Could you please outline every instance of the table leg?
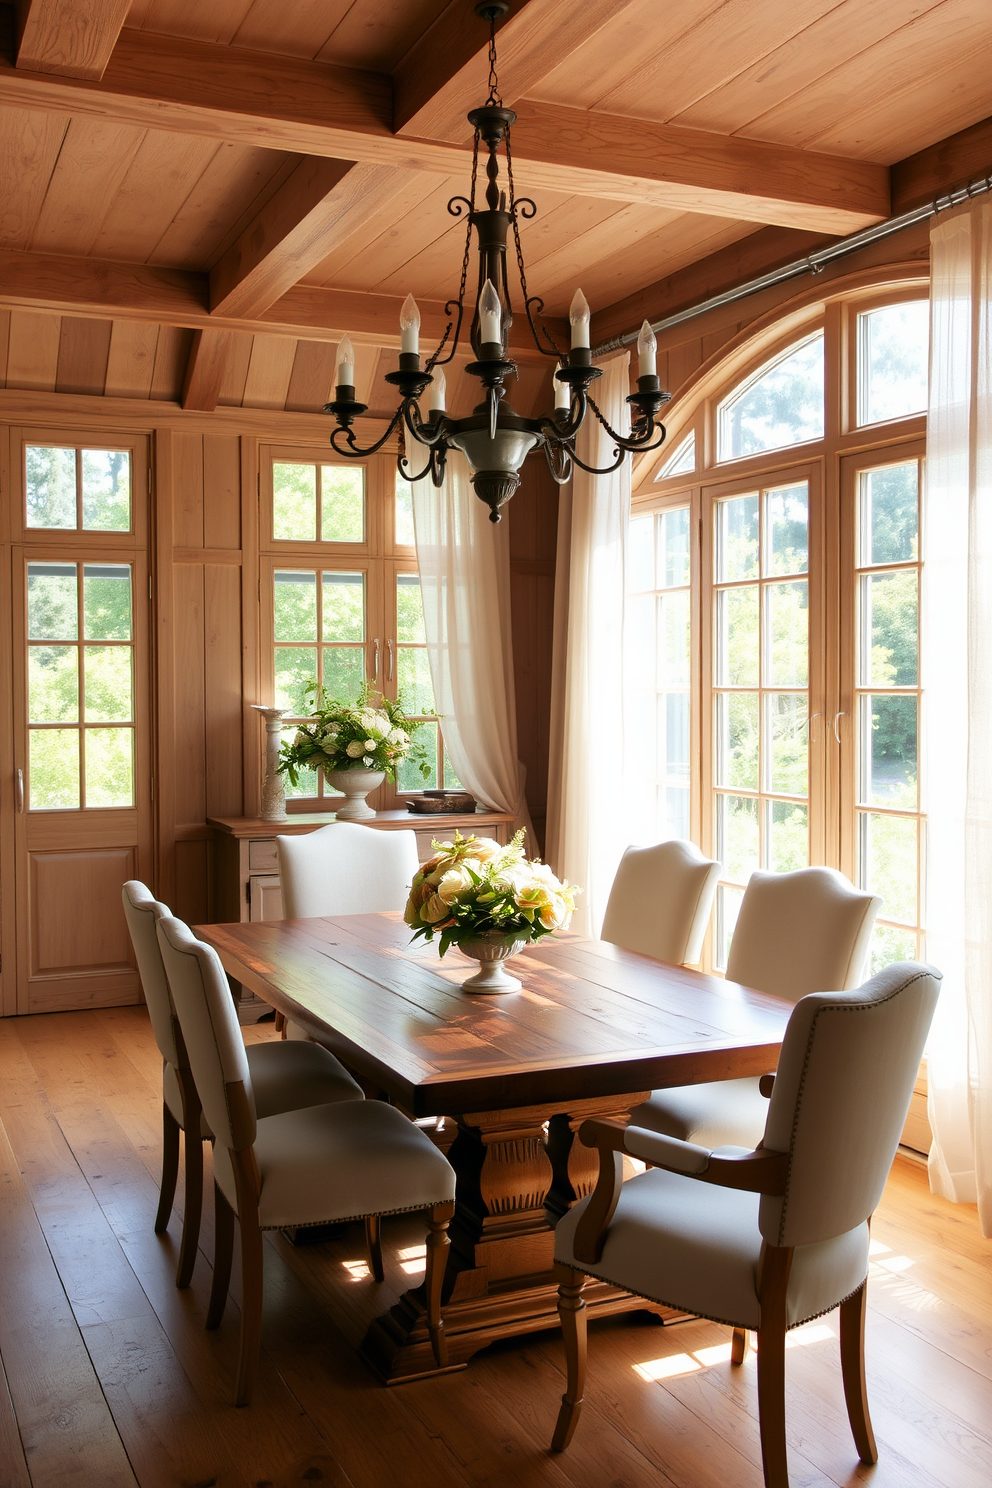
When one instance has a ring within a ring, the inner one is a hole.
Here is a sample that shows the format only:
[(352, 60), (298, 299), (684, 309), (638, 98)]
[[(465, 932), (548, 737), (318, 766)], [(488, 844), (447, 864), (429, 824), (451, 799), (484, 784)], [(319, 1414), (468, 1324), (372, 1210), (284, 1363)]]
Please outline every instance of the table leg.
[[(459, 1117), (457, 1136), (448, 1154), (457, 1175), (456, 1213), (449, 1230), (452, 1247), (445, 1283), (443, 1313), (451, 1368), (462, 1366), (474, 1353), (497, 1339), (558, 1326), (557, 1289), (553, 1271), (554, 1223), (595, 1182), (596, 1156), (573, 1138), (580, 1124), (590, 1116), (618, 1116), (648, 1097), (645, 1093), (621, 1097), (577, 1102), (566, 1113), (546, 1107), (472, 1113)], [(422, 1287), (407, 1292), (391, 1310), (373, 1321), (362, 1345), (363, 1356), (388, 1384), (437, 1372), (431, 1353)], [(645, 1307), (670, 1317), (672, 1313), (602, 1283), (590, 1282), (583, 1294), (590, 1317)]]

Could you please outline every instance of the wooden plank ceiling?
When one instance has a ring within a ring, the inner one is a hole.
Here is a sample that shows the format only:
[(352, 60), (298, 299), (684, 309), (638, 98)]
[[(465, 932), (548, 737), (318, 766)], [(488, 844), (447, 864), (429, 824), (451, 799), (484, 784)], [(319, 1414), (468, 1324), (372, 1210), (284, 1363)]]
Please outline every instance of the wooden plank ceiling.
[[(486, 32), (466, 0), (98, 0), (25, 0), (19, 10), (0, 4), (0, 371), (8, 386), (270, 408), (319, 409), (332, 385), (335, 343), (346, 329), (359, 344), (358, 389), (378, 410), (393, 402), (381, 376), (395, 357), (398, 304), (409, 290), (423, 303), (426, 335), (444, 328), (443, 304), (456, 289), (465, 231), (445, 209), (468, 185), (466, 109), (484, 97)], [(614, 307), (771, 224), (803, 245), (880, 220), (890, 212), (888, 167), (987, 117), (992, 38), (989, 0), (715, 0), (513, 0), (500, 40), (502, 92), (520, 115), (513, 142), (518, 177), (539, 208), (523, 232), (530, 286), (560, 318), (579, 282), (605, 327)], [(547, 368), (523, 355), (520, 409), (545, 401)], [(456, 371), (451, 407), (470, 396)]]

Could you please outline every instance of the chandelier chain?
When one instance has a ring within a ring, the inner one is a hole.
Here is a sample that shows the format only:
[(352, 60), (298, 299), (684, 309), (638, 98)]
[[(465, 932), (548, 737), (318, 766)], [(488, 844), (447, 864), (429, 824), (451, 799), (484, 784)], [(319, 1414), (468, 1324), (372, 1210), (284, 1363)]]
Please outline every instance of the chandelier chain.
[[(461, 269), (460, 284), (457, 302), (459, 310), (459, 327), (461, 322), (461, 313), (464, 303), (471, 252), (472, 230), (472, 214), (475, 210), (478, 167), (478, 157), (480, 137), (478, 128), (475, 132), (470, 191), (470, 209), (467, 220), (465, 244)], [(425, 371), (432, 372), (452, 332), (453, 324), (450, 320), (439, 344), (427, 362)]]
[(499, 89), (497, 70), (496, 35), (496, 17), (495, 13), (490, 16), (490, 37), (488, 54), (489, 66), (489, 92), (486, 105), (502, 105), (502, 99)]

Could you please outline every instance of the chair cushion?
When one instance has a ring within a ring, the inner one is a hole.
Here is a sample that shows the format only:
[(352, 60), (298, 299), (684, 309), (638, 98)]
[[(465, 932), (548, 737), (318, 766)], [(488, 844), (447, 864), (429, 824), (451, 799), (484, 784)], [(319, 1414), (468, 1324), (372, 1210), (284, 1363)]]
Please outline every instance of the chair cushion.
[[(599, 1263), (576, 1263), (572, 1250), (575, 1228), (588, 1200), (579, 1202), (562, 1218), (555, 1232), (555, 1260), (646, 1297), (722, 1323), (756, 1330), (760, 1323), (757, 1276), (762, 1240), (757, 1226), (759, 1195), (726, 1189), (655, 1168), (624, 1183)], [(859, 1287), (867, 1275), (868, 1228), (866, 1224), (832, 1240), (795, 1249), (788, 1294), (788, 1327), (794, 1327), (836, 1306)]]
[(710, 1148), (735, 1144), (751, 1151), (763, 1137), (768, 1110), (768, 1100), (761, 1095), (756, 1077), (655, 1090), (650, 1099), (632, 1112), (630, 1124)]
[[(423, 1132), (397, 1110), (381, 1102), (355, 1100), (292, 1111), (259, 1119), (254, 1150), (260, 1174), (259, 1221), (262, 1229), (303, 1226), (424, 1208), (454, 1198), (455, 1174), (449, 1163)], [(218, 1144), (214, 1157), (214, 1176), (230, 1203), (237, 1206), (230, 1152)]]
[(362, 1089), (337, 1059), (328, 1050), (313, 1042), (287, 1042), (282, 1040), (248, 1045), (246, 1049), (257, 1115), (261, 1118), (306, 1107), (344, 1101), (361, 1101), (365, 1098)]

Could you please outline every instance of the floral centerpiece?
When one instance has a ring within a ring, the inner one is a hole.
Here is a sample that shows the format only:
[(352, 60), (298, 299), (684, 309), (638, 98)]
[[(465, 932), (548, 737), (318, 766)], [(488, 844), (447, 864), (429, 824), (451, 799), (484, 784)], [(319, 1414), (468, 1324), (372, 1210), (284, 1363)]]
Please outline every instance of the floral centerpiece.
[(421, 725), (404, 714), (401, 698), (394, 700), (382, 697), (366, 682), (353, 703), (326, 698), (316, 681), (307, 686), (306, 693), (313, 698), (313, 714), (299, 726), (293, 739), (282, 746), (278, 768), (296, 788), (301, 770), (321, 770), (331, 787), (344, 793), (347, 802), (336, 813), (340, 819), (362, 819), (375, 815), (364, 799), (387, 776), (394, 780), (399, 763), (409, 758), (427, 780), (432, 770), (425, 749), (411, 737)]
[(492, 839), (456, 836), (453, 842), (432, 842), (435, 852), (413, 879), (404, 918), (414, 932), (412, 939), (439, 937), (439, 954), (443, 956), (452, 944), (483, 965), (481, 971), (462, 985), (475, 991), (500, 992), (520, 989), (520, 981), (505, 974), (500, 963), (530, 942), (568, 927), (575, 905), (576, 887), (558, 879), (544, 862), (525, 859), (523, 848), (524, 831), (519, 831), (505, 848)]

